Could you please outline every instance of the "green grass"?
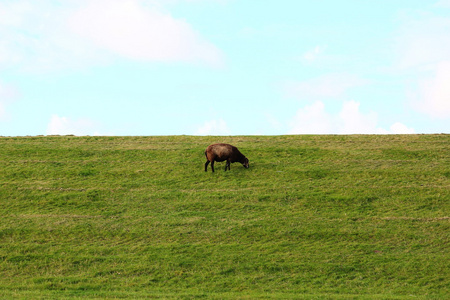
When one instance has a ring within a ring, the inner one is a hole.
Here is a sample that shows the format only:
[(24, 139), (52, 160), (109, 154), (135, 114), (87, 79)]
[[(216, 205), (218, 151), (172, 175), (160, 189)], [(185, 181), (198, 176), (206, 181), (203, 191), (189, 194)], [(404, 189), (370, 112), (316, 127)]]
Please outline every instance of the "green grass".
[[(449, 247), (450, 219), (450, 135), (353, 135), (349, 136), (252, 136), (218, 137), (167, 136), (155, 137), (0, 137), (0, 297), (9, 299), (85, 298), (163, 298), (264, 299), (268, 298), (347, 299), (442, 299), (450, 297)], [(231, 171), (224, 172), (225, 163), (216, 163), (216, 173), (204, 172), (204, 149), (213, 142), (227, 142), (236, 145), (250, 160), (250, 169), (232, 163)]]

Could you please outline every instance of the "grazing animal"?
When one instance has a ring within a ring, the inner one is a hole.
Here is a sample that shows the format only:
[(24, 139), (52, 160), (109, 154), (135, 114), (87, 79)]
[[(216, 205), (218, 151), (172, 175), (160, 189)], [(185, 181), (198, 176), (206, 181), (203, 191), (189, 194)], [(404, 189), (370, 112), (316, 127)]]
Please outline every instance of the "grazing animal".
[(207, 170), (208, 164), (211, 163), (212, 172), (214, 172), (214, 163), (215, 161), (219, 162), (226, 161), (225, 171), (230, 169), (230, 163), (239, 162), (246, 168), (249, 168), (249, 160), (235, 147), (231, 145), (227, 144), (220, 143), (218, 144), (213, 144), (207, 147), (205, 154), (207, 160), (205, 164), (205, 173)]

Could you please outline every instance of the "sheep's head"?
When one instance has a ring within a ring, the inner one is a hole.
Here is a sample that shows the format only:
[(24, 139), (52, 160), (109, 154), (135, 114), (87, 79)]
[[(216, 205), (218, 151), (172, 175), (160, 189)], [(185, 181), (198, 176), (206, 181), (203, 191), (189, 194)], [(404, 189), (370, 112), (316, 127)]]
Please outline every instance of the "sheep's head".
[(244, 167), (248, 169), (249, 167), (249, 160), (246, 158), (245, 157), (242, 163)]

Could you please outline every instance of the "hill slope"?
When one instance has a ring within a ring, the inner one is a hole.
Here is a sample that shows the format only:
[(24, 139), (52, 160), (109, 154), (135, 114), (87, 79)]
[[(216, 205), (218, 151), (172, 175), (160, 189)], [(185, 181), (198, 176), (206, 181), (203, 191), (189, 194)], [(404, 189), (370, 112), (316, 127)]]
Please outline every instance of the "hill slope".
[[(345, 297), (351, 295), (397, 298), (416, 296), (441, 297), (449, 296), (450, 135), (386, 136), (274, 136), (200, 137), (180, 136), (158, 137), (42, 137), (0, 138), (0, 296), (9, 297), (143, 297), (290, 298), (322, 296)], [(216, 163), (216, 173), (204, 172), (204, 149), (212, 142), (227, 142), (236, 145), (250, 160), (250, 169), (245, 169), (238, 163), (232, 164), (231, 171), (224, 172), (225, 163)]]

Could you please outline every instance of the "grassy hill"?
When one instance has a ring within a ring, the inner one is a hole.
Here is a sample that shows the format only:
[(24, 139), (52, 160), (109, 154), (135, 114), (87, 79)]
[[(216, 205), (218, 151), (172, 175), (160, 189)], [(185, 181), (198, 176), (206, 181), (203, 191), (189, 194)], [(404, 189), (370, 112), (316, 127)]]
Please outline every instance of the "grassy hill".
[[(0, 298), (158, 298), (238, 298), (245, 299), (268, 298), (421, 298), (438, 299), (450, 297), (449, 246), (450, 218), (450, 135), (404, 135), (352, 136), (250, 136), (216, 137), (166, 136), (156, 137), (0, 137)], [(204, 172), (204, 151), (207, 145), (216, 142), (234, 143), (250, 160), (250, 169), (245, 169), (237, 162), (225, 173), (225, 163), (216, 163), (216, 173)]]

